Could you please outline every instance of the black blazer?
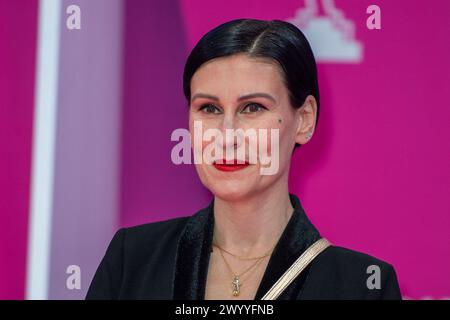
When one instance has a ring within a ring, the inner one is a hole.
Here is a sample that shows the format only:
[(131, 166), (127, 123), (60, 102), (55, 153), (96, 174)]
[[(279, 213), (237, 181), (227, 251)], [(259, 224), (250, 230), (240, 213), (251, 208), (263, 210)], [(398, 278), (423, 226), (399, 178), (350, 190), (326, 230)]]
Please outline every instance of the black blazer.
[[(210, 205), (190, 217), (183, 217), (118, 230), (112, 240), (98, 268), (89, 288), (86, 299), (204, 299), (208, 267), (212, 244), (214, 221), (213, 200)], [(286, 289), (278, 298), (283, 300), (314, 299), (401, 299), (396, 273), (391, 265), (368, 255), (332, 245), (324, 250)], [(321, 236), (306, 215), (296, 195), (289, 194), (294, 211), (271, 256), (255, 297), (258, 301), (303, 252)], [(367, 268), (373, 264), (379, 267), (381, 279), (381, 288), (368, 289), (367, 281), (371, 274), (367, 274)]]

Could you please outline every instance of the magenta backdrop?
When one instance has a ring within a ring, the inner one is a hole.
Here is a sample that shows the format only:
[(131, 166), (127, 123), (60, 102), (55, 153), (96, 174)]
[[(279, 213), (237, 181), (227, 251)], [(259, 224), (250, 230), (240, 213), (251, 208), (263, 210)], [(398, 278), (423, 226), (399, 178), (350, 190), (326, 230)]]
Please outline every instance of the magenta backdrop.
[[(364, 45), (364, 58), (360, 64), (318, 63), (322, 106), (321, 118), (316, 133), (311, 142), (294, 155), (289, 189), (299, 196), (309, 216), (323, 234), (336, 244), (366, 252), (395, 265), (404, 297), (418, 299), (430, 297), (439, 299), (450, 296), (449, 201), (450, 111), (449, 107), (450, 25), (447, 21), (450, 3), (442, 0), (426, 5), (413, 4), (409, 1), (386, 1), (378, 3), (382, 11), (382, 30), (369, 30), (366, 26), (366, 8), (373, 2), (359, 0), (334, 2), (356, 26), (356, 38)], [(181, 77), (184, 58), (204, 33), (223, 22), (236, 18), (289, 19), (303, 6), (302, 1), (253, 1), (231, 0), (224, 2), (214, 2), (203, 0), (181, 0), (181, 13), (159, 4), (157, 17), (153, 16), (154, 5), (142, 1), (127, 3), (125, 82), (122, 178), (122, 225), (128, 225), (192, 214), (210, 199), (199, 183), (192, 167), (178, 167), (170, 163), (170, 131), (178, 127), (185, 127), (187, 114), (184, 109)], [(180, 14), (184, 25), (177, 23)]]
[(24, 298), (26, 265), (29, 199), (32, 142), (35, 63), (37, 24), (37, 1), (21, 1), (0, 1), (0, 149), (0, 299), (20, 299)]
[[(417, 299), (450, 297), (450, 203), (448, 199), (450, 192), (450, 59), (449, 22), (450, 2), (442, 0), (427, 3), (402, 0), (377, 2), (381, 12), (381, 30), (369, 30), (366, 26), (368, 0), (334, 0), (335, 4), (355, 26), (355, 37), (362, 45), (362, 58), (359, 62), (347, 63), (326, 62), (320, 57), (318, 64), (322, 107), (319, 125), (310, 143), (296, 152), (293, 159), (289, 190), (299, 196), (309, 216), (324, 236), (335, 244), (366, 252), (395, 265), (404, 297)], [(120, 0), (108, 8), (96, 2), (74, 0), (62, 2), (80, 4), (85, 18), (84, 32), (74, 33), (62, 32), (57, 138), (59, 148), (56, 157), (54, 204), (52, 219), (54, 233), (51, 239), (51, 298), (83, 297), (97, 265), (116, 226), (128, 226), (192, 214), (208, 203), (212, 195), (200, 184), (193, 166), (176, 166), (171, 162), (170, 153), (175, 143), (170, 141), (172, 130), (187, 126), (187, 107), (182, 92), (182, 72), (187, 55), (203, 34), (221, 23), (237, 18), (291, 19), (307, 1), (289, 0), (269, 1), (143, 0), (124, 1), (122, 13)], [(0, 298), (19, 299), (24, 297), (26, 263), (34, 97), (38, 0), (0, 1), (0, 124)], [(65, 267), (69, 262), (82, 265), (84, 278), (82, 292), (64, 292)], [(115, 196), (115, 174), (107, 170), (117, 171), (119, 195)], [(119, 109), (117, 96), (121, 96), (121, 116), (116, 114)], [(115, 83), (116, 75), (121, 75), (119, 84)], [(118, 52), (123, 42), (123, 56)]]

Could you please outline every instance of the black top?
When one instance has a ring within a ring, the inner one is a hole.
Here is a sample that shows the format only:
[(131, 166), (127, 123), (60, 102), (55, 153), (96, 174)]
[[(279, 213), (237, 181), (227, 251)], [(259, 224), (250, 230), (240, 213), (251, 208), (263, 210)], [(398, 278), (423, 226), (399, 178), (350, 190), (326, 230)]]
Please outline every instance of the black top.
[[(213, 199), (210, 205), (190, 217), (182, 217), (118, 230), (111, 242), (98, 268), (85, 299), (204, 299), (208, 268), (212, 244), (214, 224)], [(286, 289), (278, 298), (286, 300), (311, 299), (401, 299), (396, 273), (391, 265), (368, 255), (336, 246), (330, 246), (317, 256), (314, 260)], [(307, 217), (298, 198), (290, 193), (291, 202), (294, 208), (294, 212), (273, 251), (255, 297), (256, 300), (260, 300), (278, 279), (307, 248), (320, 238), (320, 234)], [(379, 286), (367, 286), (373, 283), (373, 272), (367, 269), (372, 265), (379, 267)]]

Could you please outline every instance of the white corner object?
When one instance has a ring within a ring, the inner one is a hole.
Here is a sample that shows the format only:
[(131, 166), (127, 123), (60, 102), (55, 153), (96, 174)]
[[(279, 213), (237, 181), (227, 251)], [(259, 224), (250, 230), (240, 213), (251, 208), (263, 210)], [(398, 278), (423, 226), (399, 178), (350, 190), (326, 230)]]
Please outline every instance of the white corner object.
[(321, 16), (319, 14), (318, 0), (305, 0), (305, 7), (297, 10), (294, 17), (286, 20), (297, 26), (305, 35), (310, 43), (316, 59), (318, 62), (333, 63), (360, 63), (363, 59), (363, 44), (355, 38), (355, 26), (353, 22), (345, 18), (343, 12), (336, 8), (333, 0), (321, 0), (322, 5), (325, 15)]

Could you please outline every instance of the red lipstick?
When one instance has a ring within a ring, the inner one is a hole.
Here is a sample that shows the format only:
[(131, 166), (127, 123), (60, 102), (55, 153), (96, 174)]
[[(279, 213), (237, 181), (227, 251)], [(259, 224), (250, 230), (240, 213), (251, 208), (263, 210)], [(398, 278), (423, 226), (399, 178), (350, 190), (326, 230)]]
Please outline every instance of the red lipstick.
[(222, 171), (230, 172), (231, 171), (236, 171), (247, 167), (249, 164), (246, 160), (245, 163), (238, 163), (238, 161), (237, 160), (233, 160), (233, 162), (229, 161), (228, 163), (224, 158), (221, 162), (223, 163), (217, 163), (218, 161), (213, 163), (214, 167), (219, 170)]

